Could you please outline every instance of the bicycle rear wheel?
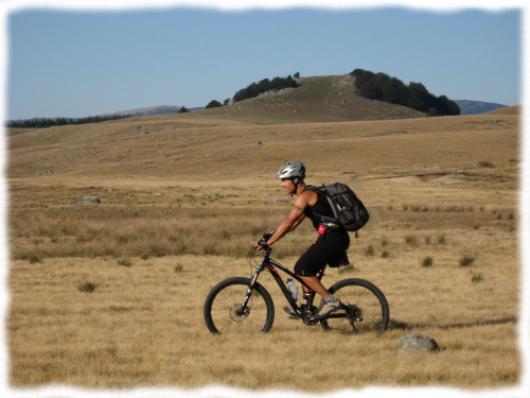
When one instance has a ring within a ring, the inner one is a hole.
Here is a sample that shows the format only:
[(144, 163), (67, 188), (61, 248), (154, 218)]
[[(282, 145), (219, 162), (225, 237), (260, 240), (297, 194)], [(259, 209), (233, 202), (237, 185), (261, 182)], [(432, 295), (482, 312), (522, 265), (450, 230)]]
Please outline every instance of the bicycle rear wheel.
[(274, 306), (270, 295), (264, 287), (257, 283), (253, 287), (251, 295), (247, 305), (243, 309), (243, 303), (250, 284), (250, 279), (242, 277), (234, 277), (222, 281), (211, 290), (204, 305), (204, 316), (207, 327), (213, 334), (240, 333), (253, 333), (266, 332), (270, 330), (272, 326), (274, 318)]
[(388, 328), (389, 318), (389, 308), (388, 303), (384, 295), (379, 288), (372, 283), (362, 279), (352, 278), (339, 281), (327, 290), (334, 295), (347, 307), (349, 311), (338, 310), (335, 316), (348, 312), (350, 317), (331, 317), (321, 321), (321, 326), (326, 330), (333, 330), (344, 333), (362, 333), (369, 332), (382, 333)]

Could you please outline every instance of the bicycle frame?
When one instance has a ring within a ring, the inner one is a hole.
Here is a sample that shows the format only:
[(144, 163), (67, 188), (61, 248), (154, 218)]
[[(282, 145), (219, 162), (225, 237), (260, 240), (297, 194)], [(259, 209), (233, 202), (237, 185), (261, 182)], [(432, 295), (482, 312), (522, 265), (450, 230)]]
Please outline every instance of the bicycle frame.
[[(302, 279), (280, 263), (270, 257), (270, 251), (267, 251), (261, 264), (257, 266), (254, 274), (251, 279), (249, 288), (243, 302), (242, 309), (246, 308), (248, 302), (252, 293), (252, 289), (256, 282), (261, 272), (265, 269), (272, 275), (293, 311), (302, 316), (303, 316), (300, 308), (284, 283), (277, 268), (287, 274), (307, 288), (310, 293), (306, 298), (305, 304), (310, 307), (313, 303), (315, 293)], [(323, 276), (325, 268), (318, 272), (316, 276), (320, 281)]]

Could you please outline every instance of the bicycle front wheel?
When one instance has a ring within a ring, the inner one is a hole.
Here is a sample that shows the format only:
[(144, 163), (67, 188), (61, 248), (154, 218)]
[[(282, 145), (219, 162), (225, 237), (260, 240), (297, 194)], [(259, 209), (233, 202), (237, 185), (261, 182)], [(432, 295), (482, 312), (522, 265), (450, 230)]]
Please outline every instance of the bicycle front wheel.
[(274, 318), (274, 306), (270, 295), (262, 285), (256, 283), (253, 288), (249, 300), (245, 306), (244, 303), (250, 283), (250, 279), (242, 277), (233, 277), (225, 280), (221, 282), (212, 289), (207, 297), (204, 307), (204, 316), (207, 327), (213, 334), (242, 333), (253, 333), (266, 332), (270, 330), (272, 326)]
[[(326, 330), (334, 330), (344, 333), (358, 333), (369, 332), (382, 333), (388, 328), (389, 318), (389, 308), (388, 303), (384, 295), (379, 288), (372, 283), (363, 279), (349, 278), (338, 282), (329, 288), (329, 292), (333, 294), (346, 306), (348, 310), (339, 310), (334, 317), (327, 318), (321, 321), (321, 326)], [(343, 316), (347, 313), (350, 316)]]

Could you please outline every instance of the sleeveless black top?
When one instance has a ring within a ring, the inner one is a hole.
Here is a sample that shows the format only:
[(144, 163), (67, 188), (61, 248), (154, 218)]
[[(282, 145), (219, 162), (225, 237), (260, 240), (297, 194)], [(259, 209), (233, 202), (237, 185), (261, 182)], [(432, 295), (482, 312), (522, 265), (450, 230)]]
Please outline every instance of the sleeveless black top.
[(304, 215), (309, 218), (312, 222), (315, 229), (317, 229), (320, 223), (320, 219), (319, 215), (333, 217), (333, 213), (328, 202), (327, 201), (324, 195), (320, 194), (318, 191), (314, 191), (318, 196), (316, 203), (312, 206), (307, 206), (304, 210)]

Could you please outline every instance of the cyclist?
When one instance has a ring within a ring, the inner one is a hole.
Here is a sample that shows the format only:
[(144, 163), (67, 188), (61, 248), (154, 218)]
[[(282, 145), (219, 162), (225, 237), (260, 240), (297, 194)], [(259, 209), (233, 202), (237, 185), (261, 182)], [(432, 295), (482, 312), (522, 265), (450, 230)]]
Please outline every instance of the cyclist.
[[(281, 180), (281, 187), (289, 194), (295, 197), (294, 206), (285, 219), (281, 222), (267, 242), (270, 247), (288, 233), (292, 231), (307, 217), (312, 221), (314, 227), (319, 235), (315, 243), (311, 245), (295, 264), (294, 271), (307, 285), (323, 298), (324, 304), (318, 313), (312, 318), (316, 320), (321, 319), (340, 308), (340, 301), (326, 289), (315, 275), (327, 264), (348, 264), (346, 252), (350, 243), (348, 232), (337, 225), (329, 224), (324, 224), (320, 221), (322, 216), (333, 217), (332, 211), (324, 196), (315, 191), (305, 184), (305, 167), (301, 161), (288, 161), (277, 171), (277, 178)], [(306, 293), (306, 288), (302, 287)]]

